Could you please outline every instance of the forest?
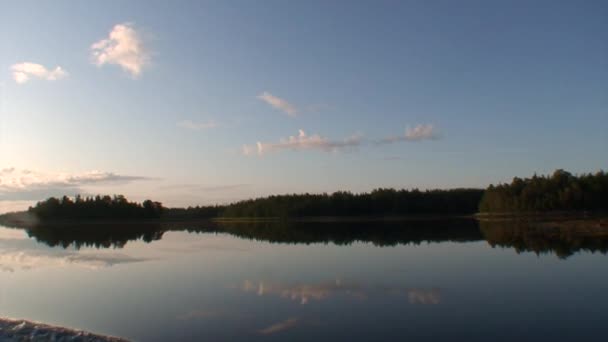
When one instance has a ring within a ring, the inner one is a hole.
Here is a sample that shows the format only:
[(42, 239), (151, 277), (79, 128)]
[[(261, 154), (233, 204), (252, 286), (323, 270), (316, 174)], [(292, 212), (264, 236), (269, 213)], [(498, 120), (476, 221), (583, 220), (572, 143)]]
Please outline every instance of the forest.
[(295, 217), (318, 216), (397, 216), (420, 215), (467, 215), (475, 213), (484, 190), (477, 189), (429, 190), (425, 191), (413, 190), (377, 189), (369, 193), (336, 192), (331, 194), (300, 194), (273, 196), (237, 202), (227, 206), (220, 215), (224, 217)]
[(485, 191), (479, 205), (479, 212), (484, 213), (542, 212), (555, 211), (608, 211), (608, 173), (601, 171), (594, 174), (588, 174), (574, 175), (566, 171), (558, 169), (552, 175), (544, 176), (534, 176), (530, 178), (514, 178), (510, 184), (490, 185)]
[[(225, 205), (200, 206), (184, 208), (165, 208), (161, 203), (148, 200), (141, 203), (131, 202), (121, 195), (109, 196), (49, 198), (29, 208), (28, 212), (39, 220), (74, 219), (155, 219), (184, 220), (218, 218), (270, 218), (337, 217), (423, 216), (428, 215), (458, 216), (488, 213), (492, 214), (563, 211), (608, 211), (608, 173), (601, 171), (594, 174), (575, 175), (560, 169), (549, 175), (521, 179), (516, 177), (509, 183), (491, 185), (486, 189), (414, 190), (377, 189), (367, 193), (336, 192), (329, 194), (299, 194), (277, 195), (241, 201)], [(5, 222), (8, 216), (3, 215)]]
[(368, 193), (355, 194), (348, 192), (337, 192), (330, 194), (305, 194), (277, 195), (232, 203), (227, 205), (202, 206), (183, 208), (165, 208), (161, 203), (147, 200), (142, 203), (129, 202), (123, 195), (86, 197), (76, 196), (74, 200), (66, 196), (59, 198), (50, 198), (29, 208), (28, 212), (40, 220), (59, 219), (151, 219), (162, 218), (176, 220), (215, 218), (273, 218), (324, 216), (400, 216), (423, 215), (470, 215), (476, 212), (483, 190), (475, 189), (431, 190), (426, 191), (412, 190), (378, 189)]
[(78, 195), (73, 199), (64, 195), (61, 199), (51, 197), (45, 201), (39, 202), (33, 207), (28, 208), (28, 213), (35, 215), (39, 220), (58, 219), (156, 219), (161, 218), (164, 208), (161, 203), (147, 200), (142, 203), (129, 202), (123, 195), (107, 196), (83, 197)]

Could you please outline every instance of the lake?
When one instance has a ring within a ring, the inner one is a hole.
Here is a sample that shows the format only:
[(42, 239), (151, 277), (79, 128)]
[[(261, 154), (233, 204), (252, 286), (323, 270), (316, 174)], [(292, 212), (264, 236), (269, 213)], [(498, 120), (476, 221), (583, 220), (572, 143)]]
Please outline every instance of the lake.
[(509, 221), (483, 222), (463, 220), (388, 222), (304, 222), (127, 224), (71, 224), (58, 227), (38, 227), (25, 230), (0, 226), (0, 316), (26, 319), (142, 341), (209, 340), (408, 340), (597, 340), (605, 338), (605, 326), (608, 315), (608, 230), (584, 222), (571, 229), (557, 225)]

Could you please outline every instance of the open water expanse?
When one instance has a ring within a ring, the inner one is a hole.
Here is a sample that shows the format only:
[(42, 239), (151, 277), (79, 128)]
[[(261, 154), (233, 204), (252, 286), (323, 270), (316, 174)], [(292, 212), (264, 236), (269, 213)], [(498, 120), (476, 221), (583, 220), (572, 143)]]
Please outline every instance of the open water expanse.
[(583, 225), (573, 229), (549, 225), (534, 225), (517, 222), (479, 222), (471, 220), (440, 221), (372, 222), (186, 224), (70, 224), (61, 227), (18, 229), (0, 226), (0, 316), (41, 322), (139, 341), (218, 340), (440, 340), (605, 340), (608, 312), (608, 230)]

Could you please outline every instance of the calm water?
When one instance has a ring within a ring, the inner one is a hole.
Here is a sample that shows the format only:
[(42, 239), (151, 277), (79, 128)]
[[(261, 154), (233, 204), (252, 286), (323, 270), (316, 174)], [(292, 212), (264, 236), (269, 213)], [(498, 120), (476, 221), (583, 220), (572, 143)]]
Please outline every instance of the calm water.
[(554, 229), (538, 229), (514, 223), (479, 224), (473, 221), (430, 223), (303, 223), (287, 227), (280, 224), (236, 224), (225, 227), (209, 227), (204, 224), (160, 226), (95, 226), (100, 233), (92, 233), (92, 227), (82, 226), (51, 230), (44, 228), (25, 230), (0, 227), (0, 316), (27, 319), (143, 341), (200, 340), (301, 340), (324, 339), (357, 340), (436, 340), (441, 339), (480, 340), (603, 340), (608, 316), (608, 235), (604, 232), (583, 230), (573, 234)]

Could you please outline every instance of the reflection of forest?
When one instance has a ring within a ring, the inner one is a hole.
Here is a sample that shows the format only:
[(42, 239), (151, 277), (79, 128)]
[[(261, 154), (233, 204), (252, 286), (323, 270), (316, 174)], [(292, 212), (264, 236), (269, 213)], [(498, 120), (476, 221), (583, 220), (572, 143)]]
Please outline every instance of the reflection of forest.
[(315, 243), (332, 243), (338, 245), (346, 245), (358, 242), (369, 242), (377, 246), (389, 246), (449, 241), (463, 242), (480, 240), (482, 238), (479, 232), (476, 221), (469, 219), (447, 219), (445, 220), (393, 221), (363, 222), (298, 222), (284, 223), (274, 222), (222, 223), (217, 227), (222, 231), (243, 238), (280, 243), (304, 244)]
[(65, 248), (72, 247), (78, 249), (82, 247), (109, 248), (122, 248), (130, 241), (142, 240), (149, 243), (156, 240), (160, 240), (166, 230), (160, 224), (138, 224), (134, 223), (118, 224), (94, 224), (88, 223), (82, 224), (71, 223), (67, 224), (39, 225), (26, 228), (27, 234), (38, 241), (53, 247), (59, 246)]
[(579, 251), (608, 253), (608, 227), (605, 222), (596, 220), (562, 221), (558, 222), (514, 220), (492, 221), (479, 221), (471, 219), (447, 219), (445, 220), (424, 220), (361, 222), (219, 222), (210, 221), (175, 223), (128, 223), (120, 224), (98, 223), (39, 225), (26, 228), (28, 235), (50, 246), (70, 247), (123, 248), (128, 241), (141, 240), (147, 242), (160, 240), (167, 231), (186, 231), (192, 233), (226, 233), (241, 238), (274, 243), (299, 244), (323, 243), (341, 245), (349, 245), (356, 242), (371, 243), (376, 246), (390, 246), (439, 242), (468, 242), (485, 240), (493, 247), (513, 248), (518, 252), (553, 253), (562, 258), (567, 257)]
[(516, 220), (493, 221), (480, 221), (480, 230), (484, 238), (490, 245), (515, 249), (518, 253), (529, 251), (539, 254), (544, 253), (553, 253), (562, 258), (566, 258), (580, 251), (608, 253), (608, 227), (604, 222), (597, 220), (590, 221), (580, 220), (556, 222)]

